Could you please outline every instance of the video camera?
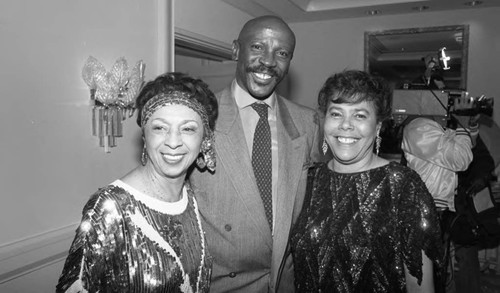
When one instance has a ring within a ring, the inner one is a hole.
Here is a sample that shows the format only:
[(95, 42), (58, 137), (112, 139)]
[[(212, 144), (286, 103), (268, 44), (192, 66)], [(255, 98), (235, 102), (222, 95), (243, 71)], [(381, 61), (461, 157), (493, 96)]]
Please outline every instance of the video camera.
[(461, 116), (474, 116), (480, 114), (484, 114), (491, 117), (493, 113), (493, 106), (494, 102), (493, 98), (486, 98), (483, 94), (479, 97), (472, 97), (468, 100), (469, 104), (465, 107), (457, 107), (456, 102), (455, 103), (455, 108), (449, 112), (451, 114)]

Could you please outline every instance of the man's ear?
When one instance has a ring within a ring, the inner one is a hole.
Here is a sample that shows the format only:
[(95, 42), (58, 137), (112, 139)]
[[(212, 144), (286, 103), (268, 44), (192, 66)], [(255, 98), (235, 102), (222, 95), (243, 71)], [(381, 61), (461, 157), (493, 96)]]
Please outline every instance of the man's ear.
[(232, 60), (237, 61), (238, 59), (239, 51), (240, 47), (239, 49), (239, 44), (238, 40), (234, 40), (232, 44)]

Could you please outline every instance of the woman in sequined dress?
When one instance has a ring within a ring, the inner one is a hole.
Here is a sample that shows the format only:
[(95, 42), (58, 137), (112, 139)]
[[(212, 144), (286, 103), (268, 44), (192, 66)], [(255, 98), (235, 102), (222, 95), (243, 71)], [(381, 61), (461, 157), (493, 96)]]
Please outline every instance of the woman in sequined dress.
[(385, 81), (361, 71), (350, 70), (336, 74), (328, 79), (319, 93), (319, 108), (325, 113), (324, 130), (325, 135), (324, 152), (329, 148), (334, 158), (326, 163), (317, 163), (309, 170), (307, 191), (302, 211), (292, 232), (291, 244), (294, 260), (296, 289), (300, 292), (434, 292), (433, 277), (433, 265), (440, 258), (440, 231), (432, 197), (417, 173), (405, 166), (385, 160), (377, 155), (380, 142), (378, 134), (383, 121), (391, 115), (391, 90)]
[(100, 189), (92, 196), (83, 209), (83, 217), (72, 244), (57, 286), (57, 292), (208, 292), (211, 269), (211, 263), (195, 198), (186, 177), (195, 160), (198, 167), (213, 170), (215, 166), (213, 144), (213, 130), (217, 113), (217, 101), (204, 82), (179, 73), (167, 73), (146, 84), (136, 100), (138, 112), (137, 122), (142, 131), (144, 146), (140, 165), (123, 177)]

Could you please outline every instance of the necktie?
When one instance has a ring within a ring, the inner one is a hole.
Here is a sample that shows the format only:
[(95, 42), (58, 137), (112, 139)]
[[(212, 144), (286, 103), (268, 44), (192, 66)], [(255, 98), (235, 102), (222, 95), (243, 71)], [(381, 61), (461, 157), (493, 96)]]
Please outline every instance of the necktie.
[(257, 112), (260, 117), (255, 130), (253, 142), (252, 155), (252, 165), (265, 210), (265, 213), (271, 229), (272, 231), (272, 175), (271, 152), (271, 134), (268, 119), (268, 104), (255, 103), (250, 106)]

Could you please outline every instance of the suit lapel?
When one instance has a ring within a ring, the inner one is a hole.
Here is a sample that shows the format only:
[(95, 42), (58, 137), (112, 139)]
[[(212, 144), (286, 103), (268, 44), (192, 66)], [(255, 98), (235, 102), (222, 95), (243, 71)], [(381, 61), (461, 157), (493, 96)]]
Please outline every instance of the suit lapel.
[[(292, 213), (294, 206), (298, 186), (302, 172), (302, 168), (306, 144), (304, 136), (300, 136), (290, 113), (284, 101), (280, 97), (278, 100), (278, 133), (279, 155), (279, 166), (278, 189), (276, 208), (278, 215), (275, 222), (275, 230), (281, 233), (275, 233), (273, 245), (273, 259), (272, 264), (273, 268), (272, 272), (277, 272), (282, 260), (284, 256), (292, 223)], [(272, 277), (276, 278), (277, 274)]]
[(280, 119), (278, 119), (278, 129), (283, 129), (283, 131), (278, 131), (279, 155), (279, 168), (277, 206), (277, 211), (286, 211), (279, 218), (275, 224), (277, 228), (289, 230), (292, 222), (292, 213), (295, 197), (302, 172), (302, 169), (306, 145), (305, 136), (300, 136), (298, 131), (286, 106), (280, 98), (279, 101), (278, 115), (280, 115)]
[(246, 208), (249, 218), (259, 230), (266, 240), (266, 242), (271, 248), (272, 244), (271, 233), (267, 223), (265, 213), (261, 199), (254, 195), (259, 193), (252, 167), (251, 161), (236, 103), (231, 95), (230, 89), (225, 89), (221, 94), (219, 101), (219, 116), (216, 127), (216, 135), (215, 148), (218, 154), (219, 162), (230, 176), (229, 177), (236, 191), (236, 195)]

